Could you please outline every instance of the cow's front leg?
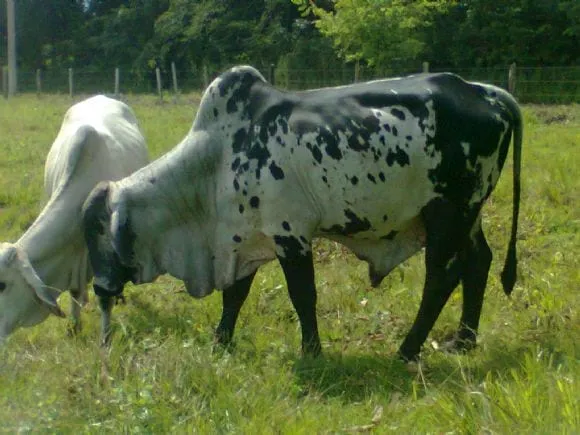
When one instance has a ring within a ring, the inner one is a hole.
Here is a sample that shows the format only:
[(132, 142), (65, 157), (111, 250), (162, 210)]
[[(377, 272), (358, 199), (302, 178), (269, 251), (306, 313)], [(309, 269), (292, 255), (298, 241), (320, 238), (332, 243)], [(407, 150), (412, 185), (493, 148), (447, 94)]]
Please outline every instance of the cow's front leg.
[(287, 283), (289, 295), (298, 315), (301, 327), (302, 335), (302, 351), (304, 355), (316, 356), (321, 353), (321, 345), (318, 331), (316, 313), (316, 300), (317, 298), (314, 277), (314, 270), (312, 253), (309, 249), (308, 253), (283, 256), (279, 256), (278, 258), (283, 269)]
[(101, 347), (108, 347), (111, 342), (112, 331), (111, 330), (111, 319), (112, 309), (115, 303), (115, 298), (107, 296), (98, 296), (98, 301), (101, 312)]
[(215, 333), (215, 338), (218, 343), (225, 346), (230, 345), (232, 340), (237, 319), (240, 311), (249, 293), (256, 271), (248, 276), (237, 281), (231, 286), (223, 290), (222, 295), (223, 301), (222, 314), (221, 319)]
[(86, 304), (88, 297), (86, 288), (82, 289), (70, 289), (71, 299), (71, 323), (68, 328), (68, 332), (69, 336), (73, 336), (78, 334), (82, 331), (81, 316), (81, 308)]

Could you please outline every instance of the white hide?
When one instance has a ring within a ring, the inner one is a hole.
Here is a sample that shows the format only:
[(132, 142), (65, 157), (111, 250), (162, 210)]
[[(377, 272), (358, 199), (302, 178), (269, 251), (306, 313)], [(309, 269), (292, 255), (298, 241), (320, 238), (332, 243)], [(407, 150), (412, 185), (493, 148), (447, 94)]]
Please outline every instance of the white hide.
[[(6, 287), (0, 293), (0, 341), (19, 327), (36, 325), (41, 322), (51, 313), (62, 315), (56, 301), (62, 291), (71, 290), (81, 303), (87, 300), (86, 287), (92, 275), (88, 261), (88, 256), (81, 230), (81, 207), (88, 194), (99, 181), (116, 180), (128, 175), (148, 163), (148, 156), (144, 139), (132, 110), (122, 102), (102, 96), (95, 96), (73, 106), (67, 111), (59, 132), (47, 156), (44, 179), (47, 202), (40, 214), (27, 231), (14, 244), (0, 243), (0, 282)], [(72, 312), (74, 321), (78, 323), (79, 307), (73, 303)]]

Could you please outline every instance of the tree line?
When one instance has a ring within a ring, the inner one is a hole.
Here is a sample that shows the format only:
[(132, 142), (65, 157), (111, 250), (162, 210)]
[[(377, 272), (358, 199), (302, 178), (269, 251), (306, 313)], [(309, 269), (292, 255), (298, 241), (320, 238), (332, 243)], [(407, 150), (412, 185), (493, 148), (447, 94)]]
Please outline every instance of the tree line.
[[(262, 68), (272, 65), (296, 69), (315, 70), (338, 67), (347, 62), (358, 62), (370, 68), (384, 68), (398, 64), (429, 62), (434, 68), (506, 65), (512, 62), (528, 66), (575, 65), (580, 64), (580, 2), (576, 0), (505, 0), (501, 2), (481, 0), (16, 0), (16, 17), (18, 65), (21, 70), (76, 68), (110, 69), (117, 67), (146, 74), (158, 68), (168, 72), (173, 61), (180, 70), (200, 70), (206, 67), (213, 71), (235, 64), (246, 63)], [(6, 0), (0, 0), (0, 62), (6, 65)]]

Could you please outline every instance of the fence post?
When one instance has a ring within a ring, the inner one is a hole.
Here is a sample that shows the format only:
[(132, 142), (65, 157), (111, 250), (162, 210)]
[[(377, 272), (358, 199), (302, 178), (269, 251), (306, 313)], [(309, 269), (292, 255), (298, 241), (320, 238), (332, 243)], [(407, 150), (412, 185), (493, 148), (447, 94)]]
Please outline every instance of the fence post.
[(355, 63), (354, 74), (354, 83), (355, 83), (359, 82), (360, 76), (360, 64), (358, 58)]
[(156, 72), (157, 90), (160, 102), (163, 100), (162, 91), (161, 75), (160, 70), (159, 68), (156, 68)]
[(202, 74), (204, 90), (209, 85), (209, 81), (208, 70), (207, 65), (204, 63), (202, 67)]
[(116, 67), (115, 70), (114, 94), (116, 98), (119, 98), (120, 94), (120, 71), (119, 67)]
[(510, 66), (508, 76), (508, 91), (513, 95), (515, 91), (516, 83), (516, 64), (514, 61)]
[(426, 61), (422, 63), (422, 72), (424, 73), (428, 73), (429, 71), (429, 62)]
[(36, 86), (37, 96), (39, 97), (42, 91), (42, 73), (41, 69), (37, 69), (36, 72)]
[(175, 96), (177, 99), (178, 92), (179, 94), (177, 79), (176, 67), (174, 62), (171, 62), (172, 77), (173, 83), (173, 87)]
[(5, 100), (6, 99), (8, 98), (8, 67), (3, 65), (2, 70), (2, 89)]
[(74, 77), (73, 68), (69, 68), (68, 71), (69, 91), (69, 96), (72, 98), (74, 94)]
[(272, 86), (275, 86), (275, 66), (274, 64), (270, 64), (269, 67), (269, 78), (268, 80)]

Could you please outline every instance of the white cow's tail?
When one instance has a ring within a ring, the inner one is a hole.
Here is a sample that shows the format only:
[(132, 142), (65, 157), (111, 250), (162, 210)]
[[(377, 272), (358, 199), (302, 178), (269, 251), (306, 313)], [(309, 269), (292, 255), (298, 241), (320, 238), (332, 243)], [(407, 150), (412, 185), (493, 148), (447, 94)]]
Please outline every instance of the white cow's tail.
[(514, 123), (513, 136), (513, 203), (512, 226), (510, 239), (506, 258), (503, 270), (501, 274), (501, 280), (505, 294), (509, 296), (513, 290), (516, 280), (517, 272), (516, 243), (520, 201), (520, 193), (521, 189), (520, 184), (521, 162), (523, 131), (523, 126), (522, 115), (518, 105), (514, 98), (509, 93), (501, 93), (506, 97), (501, 100), (509, 109), (512, 114)]

